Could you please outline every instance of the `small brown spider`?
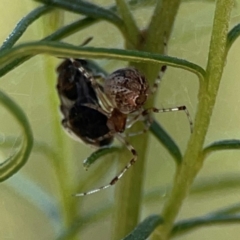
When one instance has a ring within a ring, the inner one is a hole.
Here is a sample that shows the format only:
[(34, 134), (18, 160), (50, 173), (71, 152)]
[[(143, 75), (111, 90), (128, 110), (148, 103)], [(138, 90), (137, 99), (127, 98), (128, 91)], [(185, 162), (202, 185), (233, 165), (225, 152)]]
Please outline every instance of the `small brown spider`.
[(192, 130), (192, 122), (186, 106), (174, 107), (175, 108), (159, 109), (155, 108), (143, 109), (143, 106), (149, 95), (155, 92), (162, 77), (166, 69), (166, 66), (162, 66), (160, 73), (151, 91), (145, 78), (136, 68), (125, 68), (117, 70), (108, 76), (104, 81), (103, 90), (92, 75), (83, 67), (79, 61), (73, 61), (74, 66), (91, 82), (92, 86), (95, 91), (100, 102), (100, 105), (89, 103), (87, 103), (81, 105), (97, 111), (101, 113), (107, 117), (107, 121), (106, 124), (109, 129), (109, 132), (93, 141), (97, 142), (105, 140), (103, 139), (108, 139), (114, 136), (115, 137), (126, 146), (133, 156), (129, 162), (118, 175), (111, 180), (109, 184), (87, 192), (77, 194), (74, 196), (80, 196), (89, 195), (107, 188), (115, 184), (124, 174), (137, 160), (137, 152), (134, 148), (125, 138), (123, 134), (126, 128), (129, 128), (142, 117), (147, 121), (145, 129), (137, 134), (147, 131), (147, 130), (151, 124), (150, 112), (156, 112), (158, 113), (163, 112), (184, 111), (188, 118)]
[[(91, 194), (107, 188), (115, 184), (124, 174), (137, 160), (137, 153), (133, 146), (124, 138), (127, 136), (132, 136), (146, 132), (152, 123), (151, 112), (159, 113), (163, 112), (184, 111), (188, 118), (192, 132), (192, 122), (188, 111), (185, 106), (163, 109), (152, 108), (144, 109), (143, 107), (149, 95), (154, 93), (157, 89), (163, 75), (166, 70), (166, 66), (162, 66), (159, 74), (151, 90), (145, 77), (135, 68), (124, 68), (116, 71), (106, 77), (92, 70), (90, 62), (82, 59), (66, 59), (57, 67), (58, 77), (57, 89), (61, 104), (60, 109), (63, 115), (62, 125), (75, 139), (79, 139), (88, 144), (99, 147), (104, 147), (112, 143), (114, 136), (126, 146), (133, 156), (129, 162), (119, 174), (111, 180), (109, 184), (93, 190), (83, 193), (76, 194), (75, 196), (82, 196)], [(126, 128), (130, 128), (133, 124), (140, 120), (144, 121), (145, 127), (142, 131), (125, 135), (123, 133)], [(100, 77), (105, 81), (102, 87), (95, 79)], [(93, 38), (87, 38), (82, 45), (82, 46), (87, 44)], [(166, 42), (164, 44), (166, 53)]]

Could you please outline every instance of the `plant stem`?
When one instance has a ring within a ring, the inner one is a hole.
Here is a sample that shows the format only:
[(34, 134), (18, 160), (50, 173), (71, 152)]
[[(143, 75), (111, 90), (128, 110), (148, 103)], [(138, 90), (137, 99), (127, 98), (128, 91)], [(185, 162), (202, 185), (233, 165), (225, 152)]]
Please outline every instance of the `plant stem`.
[(146, 45), (144, 49), (145, 50), (152, 52), (156, 52), (161, 53), (163, 50), (163, 45), (162, 43), (168, 39), (171, 33), (173, 27), (174, 21), (178, 11), (181, 1), (179, 0), (161, 0), (163, 1), (158, 1), (154, 12), (151, 21), (147, 30)]
[[(113, 233), (112, 238), (117, 240), (122, 238), (128, 234), (137, 224), (139, 220), (139, 216), (141, 207), (142, 188), (144, 177), (144, 173), (145, 163), (146, 157), (145, 157), (148, 139), (148, 134), (141, 138), (144, 141), (135, 140), (140, 138), (131, 138), (131, 143), (136, 149), (138, 153), (138, 158), (137, 162), (126, 174), (119, 182), (116, 187), (115, 194), (115, 209), (113, 223)], [(119, 163), (121, 170), (123, 167), (123, 165), (126, 165), (126, 161), (121, 161), (124, 159), (131, 160), (131, 155), (126, 151), (122, 151), (119, 156)]]
[[(115, 205), (115, 212), (113, 221), (114, 225), (113, 237), (112, 238), (117, 240), (122, 238), (128, 234), (133, 229), (134, 229), (138, 222), (140, 213), (143, 183), (144, 177), (145, 163), (147, 159), (147, 152), (149, 140), (149, 134), (144, 134), (143, 137), (139, 137), (131, 138), (131, 143), (136, 149), (138, 153), (138, 161), (126, 174), (116, 186)], [(145, 32), (150, 35), (156, 34), (158, 36), (154, 40), (146, 35), (147, 43), (143, 42), (141, 37), (138, 44), (135, 48), (140, 50), (144, 50), (156, 53), (163, 53), (163, 41), (164, 37), (162, 29), (160, 25), (158, 17), (154, 17), (151, 23), (153, 27), (148, 31)], [(160, 67), (152, 64), (140, 63), (131, 63), (131, 65), (138, 68), (145, 75), (149, 82), (150, 86), (152, 85), (159, 71)], [(169, 5), (164, 5), (167, 9), (163, 9), (158, 4), (155, 10), (155, 14), (159, 16), (165, 11), (171, 11), (170, 7), (172, 7), (171, 2), (176, 2), (176, 0), (168, 1)], [(130, 155), (124, 151), (120, 155), (119, 159), (130, 159)], [(174, 21), (175, 15), (171, 15), (172, 19), (167, 27), (171, 31)], [(154, 106), (154, 98), (145, 107)], [(139, 131), (139, 126), (134, 126), (130, 129), (133, 131)], [(126, 163), (121, 161), (121, 170)], [(177, 13), (177, 10), (173, 12)]]
[(128, 40), (130, 41), (133, 46), (137, 44), (139, 40), (140, 34), (139, 30), (132, 14), (126, 1), (124, 0), (116, 0), (117, 8), (122, 17), (123, 21), (124, 21), (126, 30), (126, 35), (128, 36)]
[[(48, 57), (44, 61), (46, 82), (48, 86), (49, 91), (48, 92), (49, 103), (52, 115), (52, 133), (54, 140), (55, 149), (59, 149), (59, 152), (53, 162), (54, 164), (56, 175), (58, 181), (60, 201), (60, 206), (65, 225), (66, 228), (71, 225), (74, 214), (72, 210), (73, 206), (72, 202), (73, 200), (71, 196), (72, 192), (72, 187), (70, 183), (71, 180), (70, 175), (69, 162), (65, 159), (71, 159), (68, 146), (64, 140), (64, 134), (61, 130), (60, 123), (60, 119), (56, 118), (57, 110), (58, 112), (59, 104), (57, 98), (57, 94), (53, 95), (55, 88), (56, 83), (54, 71), (56, 67), (56, 63), (53, 59)], [(61, 24), (63, 20), (63, 12), (58, 10), (53, 11), (49, 16), (45, 16), (42, 21), (43, 27), (42, 27), (44, 35), (48, 35), (56, 30)]]
[(211, 40), (208, 63), (207, 66), (207, 74), (206, 79), (209, 84), (202, 83), (200, 86), (199, 95), (199, 103), (196, 115), (195, 126), (194, 131), (190, 139), (187, 150), (184, 156), (182, 164), (176, 173), (175, 180), (171, 193), (163, 209), (162, 215), (164, 219), (164, 224), (156, 229), (152, 239), (158, 239), (165, 240), (169, 239), (170, 233), (175, 219), (182, 205), (184, 200), (187, 196), (190, 187), (194, 179), (201, 168), (203, 163), (202, 152), (203, 145), (210, 121), (218, 90), (222, 74), (225, 61), (225, 54), (226, 40), (230, 15), (233, 4), (233, 0), (218, 0), (216, 3), (216, 7)]

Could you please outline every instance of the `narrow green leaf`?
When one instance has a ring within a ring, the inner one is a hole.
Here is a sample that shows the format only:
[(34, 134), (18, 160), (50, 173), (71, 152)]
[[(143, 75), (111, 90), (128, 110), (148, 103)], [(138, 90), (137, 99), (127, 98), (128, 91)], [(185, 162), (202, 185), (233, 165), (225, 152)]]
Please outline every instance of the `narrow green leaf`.
[(240, 211), (240, 204), (238, 201), (238, 203), (228, 206), (224, 208), (222, 208), (216, 211), (211, 213), (211, 215), (219, 216), (221, 215), (225, 215), (234, 214)]
[(0, 104), (3, 104), (9, 111), (13, 115), (20, 125), (23, 131), (24, 137), (21, 147), (15, 154), (11, 156), (2, 163), (0, 165), (0, 182), (6, 180), (19, 170), (27, 161), (31, 152), (33, 145), (33, 136), (31, 128), (28, 120), (25, 114), (19, 106), (10, 98), (4, 93), (0, 90)]
[(153, 215), (148, 217), (145, 220), (139, 224), (130, 234), (126, 236), (123, 240), (143, 240), (147, 239), (157, 226), (163, 223), (163, 219), (158, 215)]
[(83, 165), (86, 170), (88, 170), (89, 167), (97, 160), (101, 157), (106, 155), (117, 151), (121, 149), (120, 148), (112, 146), (108, 146), (110, 147), (105, 147), (101, 148), (94, 152), (87, 158), (83, 161)]
[(69, 1), (61, 0), (34, 0), (40, 2), (47, 4), (51, 6), (62, 8), (69, 11), (85, 15), (89, 17), (95, 18), (98, 19), (103, 19), (114, 24), (116, 26), (121, 30), (123, 31), (124, 25), (122, 20), (113, 12), (107, 9), (100, 7), (97, 5), (90, 3), (86, 1), (76, 0), (67, 0)]
[(203, 153), (205, 158), (211, 153), (215, 151), (225, 150), (229, 150), (240, 149), (240, 140), (230, 139), (232, 140), (223, 140), (215, 142), (211, 144), (204, 148)]
[(226, 53), (228, 52), (232, 45), (235, 41), (240, 35), (240, 24), (238, 24), (229, 31), (227, 36), (227, 40)]
[(214, 191), (218, 191), (232, 189), (237, 189), (239, 188), (240, 178), (239, 174), (234, 174), (228, 175), (224, 174), (219, 176), (212, 176), (209, 178), (202, 179), (194, 183), (193, 186), (190, 191), (190, 194), (199, 194), (203, 195), (207, 193), (210, 193)]
[(212, 216), (208, 216), (211, 214), (209, 214), (206, 216), (184, 220), (177, 222), (174, 226), (172, 230), (171, 235), (174, 236), (187, 233), (188, 232), (200, 227), (207, 226), (207, 227), (219, 224), (225, 224), (240, 223), (240, 214), (236, 215), (230, 215)]
[(37, 42), (21, 44), (8, 50), (3, 51), (0, 55), (0, 64), (1, 68), (5, 67), (9, 63), (15, 59), (28, 55), (36, 55), (41, 53), (48, 54), (61, 57), (73, 57), (100, 58), (108, 58), (128, 61), (139, 62), (144, 62), (148, 63), (157, 64), (162, 63), (173, 67), (182, 68), (196, 74), (201, 82), (204, 81), (205, 71), (200, 66), (186, 60), (168, 56), (153, 53), (138, 51), (130, 50), (114, 49), (110, 49), (87, 47), (79, 47), (64, 43), (56, 42), (48, 41), (50, 42)]
[(48, 6), (44, 6), (37, 8), (32, 11), (27, 15), (24, 17), (19, 21), (14, 29), (4, 42), (2, 46), (0, 47), (0, 51), (8, 48), (12, 47), (23, 34), (31, 23), (32, 23), (36, 20), (41, 16), (51, 11), (54, 8), (52, 8)]
[[(69, 36), (70, 35), (79, 31), (91, 25), (92, 24), (97, 22), (97, 20), (90, 18), (86, 18), (79, 20), (61, 28), (52, 34), (41, 40), (42, 41), (48, 40), (47, 41), (59, 40)], [(23, 63), (31, 58), (33, 56), (25, 56), (14, 60), (8, 64), (0, 70), (0, 77), (1, 77), (6, 74), (10, 71)]]
[(50, 35), (41, 40), (42, 41), (50, 41), (63, 39), (86, 28), (90, 26), (94, 23), (98, 22), (98, 20), (91, 18), (88, 17), (81, 19), (74, 22), (63, 27), (62, 27)]
[(180, 150), (174, 141), (161, 126), (158, 122), (154, 121), (151, 126), (150, 129), (154, 136), (161, 142), (171, 155), (173, 157), (177, 164), (180, 164), (182, 159), (182, 156)]

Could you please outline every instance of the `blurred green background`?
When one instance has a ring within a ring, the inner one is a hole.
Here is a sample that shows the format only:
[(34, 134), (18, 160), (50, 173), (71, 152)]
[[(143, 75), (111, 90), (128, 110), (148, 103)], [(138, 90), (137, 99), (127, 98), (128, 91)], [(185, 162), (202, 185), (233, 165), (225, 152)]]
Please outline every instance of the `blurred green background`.
[[(0, 239), (54, 239), (61, 225), (48, 218), (54, 218), (55, 210), (59, 202), (55, 176), (49, 160), (44, 155), (33, 151), (27, 164), (15, 175), (1, 184), (0, 199)], [(49, 73), (54, 76), (56, 67), (60, 61), (54, 57), (44, 56), (36, 56), (2, 78), (0, 87), (23, 108), (28, 117), (34, 132), (35, 139), (44, 142), (56, 151), (61, 152), (53, 137), (54, 129), (61, 128), (58, 109), (53, 113), (49, 103), (49, 99), (56, 99), (55, 80), (49, 78)], [(183, 207), (178, 219), (186, 218), (203, 215), (213, 210), (240, 202), (240, 152), (236, 150), (215, 153), (208, 157), (196, 181), (203, 184), (212, 181), (217, 182), (223, 179), (235, 179), (235, 184), (229, 185), (221, 190), (217, 189), (199, 194), (190, 195)], [(210, 1), (187, 1), (182, 3), (168, 47), (168, 55), (185, 59), (205, 67), (207, 61), (212, 22), (214, 14), (214, 4)], [(207, 145), (215, 141), (223, 139), (240, 139), (240, 78), (240, 40), (237, 40), (230, 51), (226, 63), (225, 69), (211, 123), (205, 143)], [(174, 162), (169, 153), (151, 136), (147, 165), (145, 173), (145, 192), (162, 187), (167, 190), (157, 201), (144, 204), (142, 210), (142, 219), (153, 213), (159, 213), (163, 202), (168, 193), (168, 187), (171, 183), (174, 171)], [(160, 86), (155, 107), (164, 108), (183, 105), (187, 106), (193, 119), (197, 105), (198, 82), (195, 75), (182, 70), (169, 67)], [(118, 31), (110, 24), (103, 21), (66, 39), (67, 42), (78, 45), (90, 36), (95, 37), (89, 46), (122, 48), (124, 43)], [(22, 0), (20, 4), (18, 0), (1, 0), (0, 7), (1, 25), (0, 42), (4, 41), (19, 20), (38, 5), (28, 0)], [(21, 131), (10, 114), (0, 105), (0, 162), (14, 152), (15, 142), (21, 135)], [(160, 122), (184, 152), (190, 134), (188, 121), (183, 113), (168, 113), (164, 114), (155, 114), (155, 118)], [(239, 239), (240, 227), (236, 224), (202, 228), (177, 238), (182, 240), (199, 239)], [(86, 178), (92, 169), (85, 173), (81, 162), (94, 150), (71, 139), (62, 131), (64, 135), (64, 143), (72, 152), (69, 166), (71, 167), (73, 181), (80, 181), (81, 177)], [(82, 239), (110, 239), (111, 233), (111, 215), (101, 221), (85, 226), (80, 235)], [(107, 200), (113, 200), (113, 188), (85, 198), (79, 211), (84, 212), (99, 208)], [(19, 42), (24, 42), (38, 40), (44, 37), (41, 20), (31, 25)], [(152, 6), (144, 6), (133, 12), (140, 26), (146, 26), (153, 10)], [(99, 60), (100, 65), (109, 72), (121, 67), (127, 63), (113, 60)], [(54, 199), (49, 208), (49, 217), (42, 210), (44, 203), (38, 205), (34, 204), (34, 197), (40, 196), (48, 202), (47, 193)], [(239, 0), (233, 10), (230, 26), (232, 27), (240, 22)], [(97, 186), (88, 186), (89, 189), (100, 186), (104, 183), (108, 182), (115, 173), (114, 169), (99, 179)], [(64, 18), (64, 24), (69, 23), (79, 18), (76, 14), (65, 13)], [(10, 148), (5, 149), (6, 139), (9, 135), (14, 137)], [(107, 6), (115, 1), (94, 1)], [(112, 160), (106, 160), (106, 166)], [(58, 126), (54, 126), (56, 122), (60, 122)]]

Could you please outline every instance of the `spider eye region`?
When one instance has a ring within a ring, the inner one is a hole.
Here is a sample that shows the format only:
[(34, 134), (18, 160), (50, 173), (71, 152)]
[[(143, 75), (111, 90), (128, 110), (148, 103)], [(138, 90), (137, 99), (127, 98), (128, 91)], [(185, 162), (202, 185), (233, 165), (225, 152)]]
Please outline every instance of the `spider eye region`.
[(118, 109), (123, 113), (127, 114), (135, 111), (142, 107), (145, 102), (147, 98), (148, 92), (148, 84), (145, 77), (135, 68), (124, 68), (116, 71), (109, 75), (104, 84), (104, 91), (114, 106)]

